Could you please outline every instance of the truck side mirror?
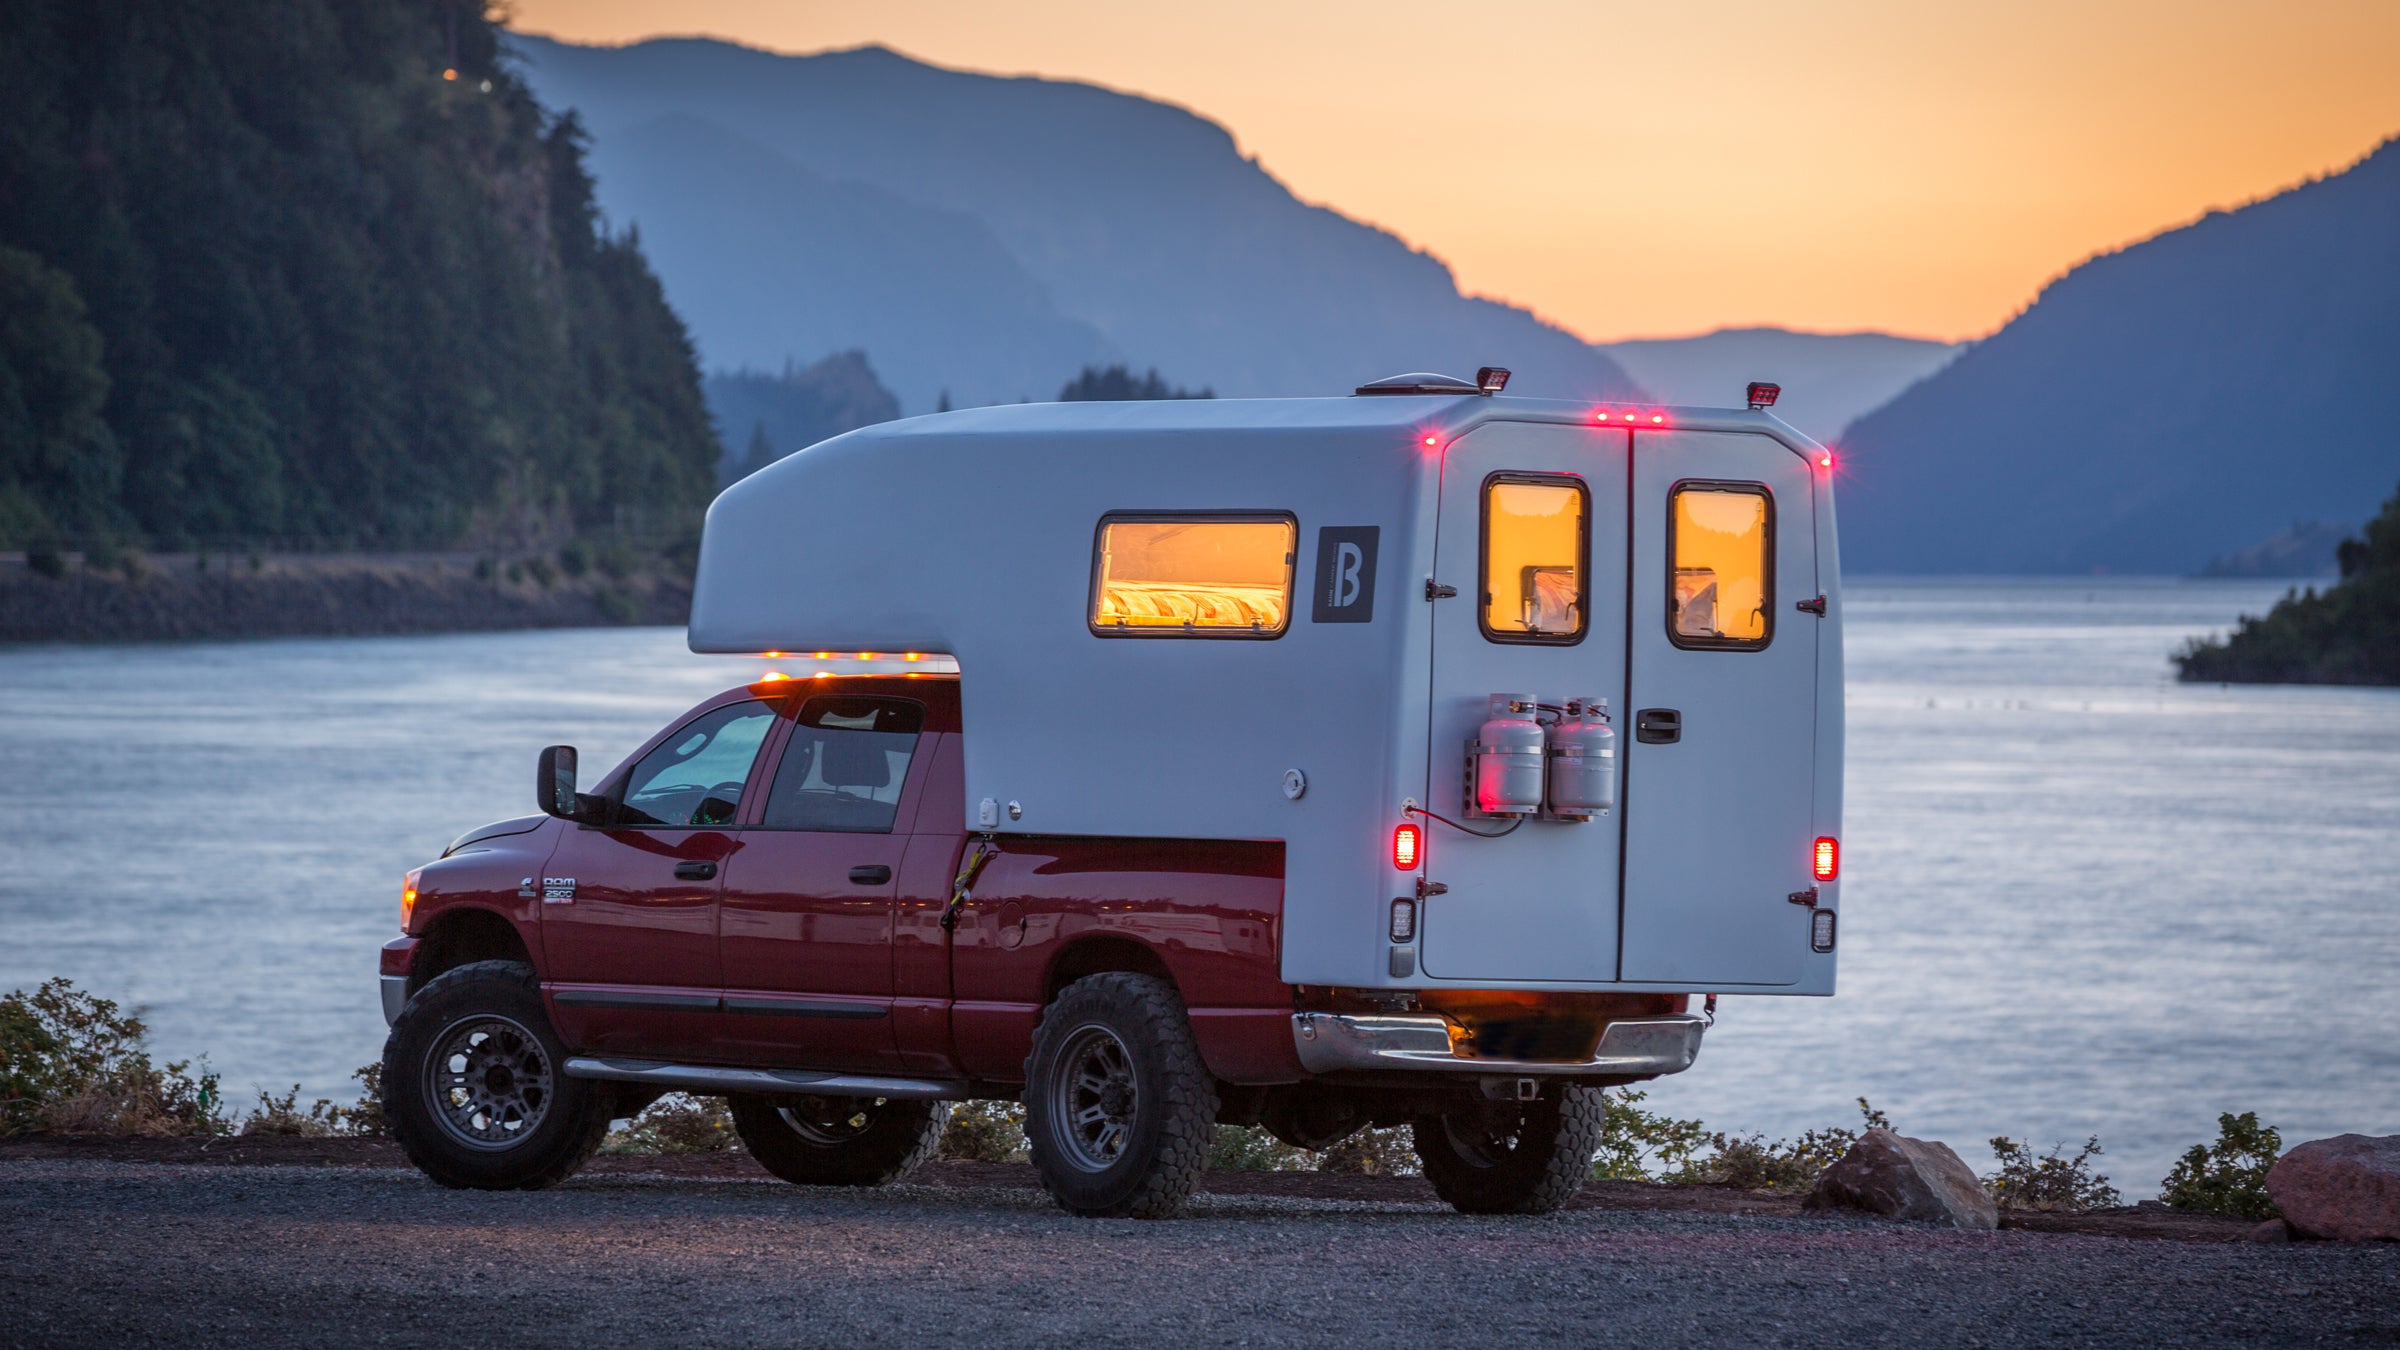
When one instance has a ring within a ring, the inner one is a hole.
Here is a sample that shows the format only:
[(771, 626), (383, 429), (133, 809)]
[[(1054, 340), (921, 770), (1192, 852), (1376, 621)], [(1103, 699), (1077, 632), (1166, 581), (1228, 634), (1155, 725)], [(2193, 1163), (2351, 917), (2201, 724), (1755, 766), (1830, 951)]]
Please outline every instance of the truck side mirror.
[(545, 814), (565, 819), (576, 819), (579, 811), (579, 795), (577, 791), (578, 765), (577, 750), (571, 746), (549, 746), (540, 751), (537, 773), (537, 802)]

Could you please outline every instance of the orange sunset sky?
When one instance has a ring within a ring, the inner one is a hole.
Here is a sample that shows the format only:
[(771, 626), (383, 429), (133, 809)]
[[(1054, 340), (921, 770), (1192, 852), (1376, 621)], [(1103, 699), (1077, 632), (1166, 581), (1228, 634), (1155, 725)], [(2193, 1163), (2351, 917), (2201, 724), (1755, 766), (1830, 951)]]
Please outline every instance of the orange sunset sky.
[(623, 43), (654, 35), (710, 35), (795, 54), (877, 43), (946, 67), (1087, 81), (1180, 104), (1216, 121), (1298, 196), (1388, 228), (1451, 264), (1464, 290), (1511, 300), (1596, 341), (1762, 323), (1825, 331), (1871, 328), (1953, 340), (1990, 333), (2077, 260), (2346, 165), (2400, 130), (2400, 0), (2089, 0), (1866, 0), (1474, 4), (1425, 2), (973, 0), (515, 0), (514, 27), (578, 42)]

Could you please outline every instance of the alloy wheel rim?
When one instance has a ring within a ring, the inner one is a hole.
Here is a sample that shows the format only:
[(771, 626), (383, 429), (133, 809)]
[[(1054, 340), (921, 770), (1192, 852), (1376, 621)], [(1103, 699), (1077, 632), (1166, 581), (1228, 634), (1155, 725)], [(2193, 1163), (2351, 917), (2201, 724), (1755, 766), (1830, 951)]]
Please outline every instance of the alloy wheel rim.
[(1141, 1107), (1141, 1095), (1130, 1052), (1124, 1042), (1106, 1026), (1089, 1024), (1071, 1032), (1059, 1058), (1051, 1095), (1054, 1130), (1071, 1164), (1087, 1172), (1103, 1172), (1124, 1158)]
[(436, 1039), (437, 1050), (426, 1061), (425, 1096), (439, 1125), (456, 1142), (479, 1152), (511, 1149), (532, 1135), (545, 1119), (555, 1097), (553, 1065), (539, 1038), (515, 1020), (497, 1015), (479, 1015), (456, 1022)]

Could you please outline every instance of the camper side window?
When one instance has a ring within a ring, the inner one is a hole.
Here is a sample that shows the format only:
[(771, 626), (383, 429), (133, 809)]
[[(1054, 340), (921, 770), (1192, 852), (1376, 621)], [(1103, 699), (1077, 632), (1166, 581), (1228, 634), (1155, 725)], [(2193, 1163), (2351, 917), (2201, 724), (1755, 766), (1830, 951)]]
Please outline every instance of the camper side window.
[(1675, 487), (1670, 498), (1668, 632), (1677, 647), (1752, 651), (1766, 647), (1772, 638), (1773, 575), (1773, 501), (1763, 484), (1688, 482)]
[(1096, 540), (1089, 624), (1099, 636), (1277, 637), (1284, 632), (1290, 614), (1297, 532), (1296, 519), (1288, 514), (1139, 515), (1116, 513), (1102, 519)]
[(1571, 477), (1504, 474), (1487, 479), (1484, 487), (1482, 582), (1482, 628), (1492, 641), (1570, 644), (1582, 640), (1588, 620), (1586, 595), (1588, 495), (1582, 481)]

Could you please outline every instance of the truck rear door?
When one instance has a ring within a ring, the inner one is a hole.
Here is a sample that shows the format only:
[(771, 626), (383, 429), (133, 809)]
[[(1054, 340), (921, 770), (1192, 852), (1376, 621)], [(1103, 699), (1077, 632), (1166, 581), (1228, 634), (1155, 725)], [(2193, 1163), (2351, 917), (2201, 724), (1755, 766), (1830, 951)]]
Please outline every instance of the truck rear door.
[(1819, 600), (1814, 521), (1816, 478), (1806, 458), (1764, 435), (1667, 431), (1634, 432), (1628, 716), (1620, 721), (1625, 843), (1622, 980), (1701, 987), (1794, 984), (1809, 953), (1809, 911), (1788, 898), (1810, 887), (1818, 618), (1797, 606)]

